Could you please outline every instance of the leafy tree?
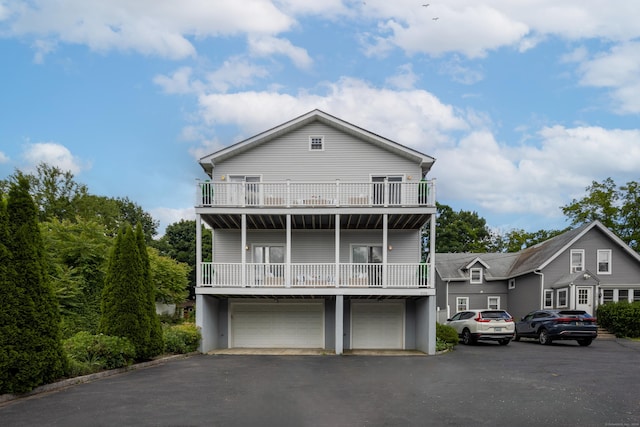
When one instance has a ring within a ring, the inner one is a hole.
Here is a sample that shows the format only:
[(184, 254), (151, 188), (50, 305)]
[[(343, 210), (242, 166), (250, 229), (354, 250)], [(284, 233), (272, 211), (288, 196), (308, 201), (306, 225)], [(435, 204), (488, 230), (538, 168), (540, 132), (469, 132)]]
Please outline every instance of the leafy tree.
[[(189, 299), (195, 298), (196, 272), (196, 222), (193, 220), (182, 220), (168, 226), (165, 231), (165, 235), (158, 240), (152, 242), (153, 247), (157, 248), (161, 254), (168, 256), (182, 263), (186, 264), (190, 267), (189, 276)], [(211, 233), (202, 226), (202, 236), (203, 244), (202, 248), (203, 256), (203, 261), (207, 262), (211, 261), (212, 246)]]
[(105, 276), (108, 254), (113, 239), (106, 235), (106, 230), (103, 225), (95, 221), (78, 218), (77, 222), (53, 220), (49, 222), (41, 223), (40, 227), (45, 245), (49, 269), (48, 273), (51, 278), (54, 291), (58, 299), (62, 321), (63, 338), (67, 338), (80, 331), (87, 331), (93, 334), (97, 334), (100, 315), (100, 303)]
[(50, 285), (47, 281), (44, 257), (44, 248), (38, 224), (36, 207), (29, 193), (29, 181), (25, 178), (20, 176), (11, 184), (4, 218), (6, 245), (5, 258), (10, 252), (11, 262), (5, 265), (7, 273), (4, 285), (9, 285), (4, 290), (10, 294), (3, 297), (8, 305), (3, 304), (2, 309), (6, 311), (3, 317), (3, 345), (0, 371), (7, 377), (2, 379), (1, 392), (24, 392), (42, 384), (49, 383), (65, 374), (67, 367), (67, 360), (62, 348), (59, 325), (60, 318), (57, 303)]
[(494, 238), (490, 252), (517, 252), (528, 247), (530, 247), (554, 237), (567, 231), (568, 227), (563, 230), (543, 230), (543, 229), (533, 232), (528, 232), (522, 229), (514, 229), (504, 234)]
[[(491, 234), (486, 224), (486, 220), (482, 218), (475, 212), (461, 210), (457, 212), (447, 205), (437, 203), (436, 234), (436, 252), (486, 252), (490, 243)], [(429, 230), (427, 230), (424, 236), (425, 246), (428, 249)]]
[(160, 255), (159, 251), (155, 248), (149, 246), (148, 251), (150, 263), (152, 281), (154, 285), (156, 302), (171, 304), (182, 303), (188, 296), (188, 275), (191, 269), (189, 265), (177, 261), (169, 257)]
[(640, 250), (640, 200), (640, 190), (638, 182), (632, 181), (623, 186), (618, 187), (610, 177), (599, 183), (594, 181), (586, 189), (587, 194), (581, 199), (573, 199), (571, 203), (561, 207), (562, 211), (571, 221), (572, 226), (576, 226), (596, 220), (600, 221), (628, 244), (636, 251)]
[(19, 355), (14, 345), (19, 338), (19, 331), (15, 319), (19, 305), (19, 296), (18, 289), (14, 281), (11, 279), (15, 274), (10, 252), (7, 246), (10, 236), (8, 226), (8, 221), (6, 203), (2, 193), (0, 193), (0, 394), (13, 391), (14, 388), (13, 379), (10, 374), (10, 368), (14, 365), (18, 363)]

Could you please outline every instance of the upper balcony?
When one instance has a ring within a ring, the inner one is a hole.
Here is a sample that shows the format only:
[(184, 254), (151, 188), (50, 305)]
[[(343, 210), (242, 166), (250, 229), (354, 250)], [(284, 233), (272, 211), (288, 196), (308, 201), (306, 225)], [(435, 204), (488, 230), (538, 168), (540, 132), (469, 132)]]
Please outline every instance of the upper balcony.
[(297, 181), (273, 182), (214, 182), (206, 181), (198, 183), (196, 207), (288, 208), (357, 207), (435, 207), (435, 184), (433, 180), (414, 182), (385, 181), (375, 182), (345, 182), (337, 180), (333, 182), (301, 182)]

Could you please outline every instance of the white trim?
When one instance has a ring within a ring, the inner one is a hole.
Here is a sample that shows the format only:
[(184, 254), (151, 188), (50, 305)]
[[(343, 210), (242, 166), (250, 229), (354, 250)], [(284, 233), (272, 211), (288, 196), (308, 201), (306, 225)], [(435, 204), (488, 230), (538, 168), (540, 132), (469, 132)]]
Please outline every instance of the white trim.
[[(586, 270), (585, 269), (585, 250), (583, 249), (571, 249), (570, 252), (570, 273), (573, 273)], [(574, 254), (580, 254), (581, 256), (581, 263), (578, 270), (578, 265), (574, 270), (573, 259)]]
[[(483, 269), (478, 267), (474, 267), (469, 270), (469, 283), (472, 284), (482, 284), (483, 282)], [(479, 278), (478, 280), (474, 280), (473, 275), (474, 272), (479, 272)]]
[[(324, 135), (310, 135), (309, 138), (309, 151), (313, 152), (314, 151), (324, 151), (325, 147), (325, 139)], [(320, 141), (320, 148), (313, 148), (314, 144), (313, 145), (313, 141), (319, 139)]]
[[(457, 313), (461, 311), (465, 311), (469, 310), (469, 297), (456, 297), (455, 306), (456, 310), (456, 314)], [(464, 300), (464, 309), (460, 310), (458, 309), (461, 304), (460, 305), (459, 300)]]
[[(545, 289), (543, 295), (543, 307), (544, 309), (548, 309), (553, 308), (554, 300), (554, 290), (552, 289)], [(550, 304), (547, 304), (547, 295), (551, 296), (550, 300)]]
[[(612, 273), (612, 250), (610, 249), (598, 249), (597, 252), (597, 274), (600, 275), (611, 275)], [(608, 271), (600, 271), (600, 265), (601, 253), (603, 254), (608, 253)]]
[[(563, 288), (561, 289), (557, 289), (556, 294), (557, 307), (560, 308), (567, 308), (569, 305), (569, 289), (567, 288)], [(560, 306), (560, 302), (561, 300), (560, 295), (563, 291), (565, 294), (565, 304), (561, 305)]]
[[(487, 299), (487, 308), (493, 310), (499, 310), (500, 308), (500, 296), (488, 296)], [(492, 299), (495, 300), (497, 307), (493, 308), (492, 306), (491, 308), (491, 301)]]

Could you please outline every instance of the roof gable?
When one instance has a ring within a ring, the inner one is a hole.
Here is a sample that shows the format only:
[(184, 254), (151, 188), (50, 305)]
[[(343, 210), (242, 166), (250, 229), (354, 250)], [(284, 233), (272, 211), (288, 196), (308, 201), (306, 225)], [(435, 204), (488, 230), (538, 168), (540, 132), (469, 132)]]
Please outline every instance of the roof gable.
[(621, 239), (599, 221), (596, 220), (564, 233), (519, 252), (520, 256), (508, 275), (515, 276), (543, 269), (575, 243), (593, 229), (597, 228), (600, 230), (617, 245), (623, 249), (640, 263), (640, 255), (634, 251)]
[(234, 144), (201, 158), (199, 162), (205, 171), (210, 175), (216, 163), (237, 155), (254, 147), (282, 136), (314, 122), (320, 122), (391, 152), (419, 163), (424, 175), (429, 171), (435, 161), (433, 157), (426, 155), (415, 150), (383, 137), (316, 109), (264, 132)]

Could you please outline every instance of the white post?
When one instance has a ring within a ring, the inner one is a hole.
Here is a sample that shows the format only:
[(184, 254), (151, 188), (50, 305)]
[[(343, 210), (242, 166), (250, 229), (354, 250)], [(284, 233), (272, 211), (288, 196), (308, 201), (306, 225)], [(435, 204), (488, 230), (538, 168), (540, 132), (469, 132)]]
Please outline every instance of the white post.
[(196, 286), (200, 286), (202, 283), (202, 264), (201, 266), (202, 258), (202, 233), (201, 228), (202, 230), (201, 215), (196, 213)]
[(335, 286), (338, 287), (340, 286), (340, 214), (336, 214), (335, 217), (335, 271), (334, 278)]
[(292, 237), (291, 214), (286, 214), (286, 256), (285, 263), (286, 261), (285, 270), (285, 286), (290, 287), (292, 282), (291, 273), (291, 253)]
[(343, 333), (344, 327), (343, 323), (344, 315), (344, 299), (343, 295), (336, 295), (335, 320), (335, 352), (337, 356), (343, 354)]
[(382, 268), (382, 286), (387, 288), (387, 273), (388, 251), (388, 214), (384, 213), (383, 216), (383, 253), (382, 251), (383, 258), (382, 263), (383, 261)]
[(241, 261), (242, 265), (241, 278), (241, 282), (244, 286), (248, 286), (247, 279), (247, 269), (246, 262), (247, 262), (246, 258), (247, 249), (246, 251), (247, 243), (247, 236), (246, 238), (247, 230), (247, 221), (246, 214), (242, 214), (241, 217)]

